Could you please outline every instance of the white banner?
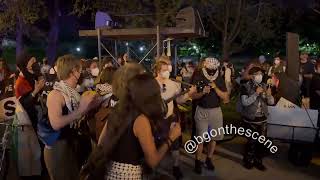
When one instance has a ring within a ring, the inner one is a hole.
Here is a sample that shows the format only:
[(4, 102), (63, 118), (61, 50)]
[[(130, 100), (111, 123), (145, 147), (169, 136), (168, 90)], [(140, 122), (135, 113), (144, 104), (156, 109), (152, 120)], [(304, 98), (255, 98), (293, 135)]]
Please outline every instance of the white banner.
[[(269, 113), (268, 122), (268, 137), (280, 139), (293, 140), (305, 141), (309, 142), (313, 142), (317, 131), (315, 128), (317, 127), (318, 115), (318, 111), (309, 109), (302, 109), (298, 107), (291, 106), (289, 103), (284, 105), (290, 108), (283, 108), (275, 106), (276, 107), (270, 106), (268, 108)], [(299, 127), (293, 127), (297, 125)]]
[(14, 118), (16, 103), (16, 97), (11, 97), (4, 99), (0, 101), (0, 122), (9, 120)]

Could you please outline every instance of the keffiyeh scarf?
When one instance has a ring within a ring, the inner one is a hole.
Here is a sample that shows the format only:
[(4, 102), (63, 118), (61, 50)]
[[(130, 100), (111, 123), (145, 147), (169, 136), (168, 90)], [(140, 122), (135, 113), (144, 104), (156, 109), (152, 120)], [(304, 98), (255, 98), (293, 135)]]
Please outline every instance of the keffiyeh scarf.
[(60, 81), (55, 83), (53, 89), (60, 91), (64, 97), (66, 105), (69, 111), (69, 112), (73, 112), (74, 110), (78, 109), (80, 101), (80, 95), (75, 89), (71, 87), (63, 81)]

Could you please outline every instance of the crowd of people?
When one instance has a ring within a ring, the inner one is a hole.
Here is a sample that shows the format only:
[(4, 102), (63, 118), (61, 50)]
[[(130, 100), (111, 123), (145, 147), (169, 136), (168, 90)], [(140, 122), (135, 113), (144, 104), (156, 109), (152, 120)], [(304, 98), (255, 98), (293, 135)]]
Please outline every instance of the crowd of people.
[[(307, 53), (301, 53), (300, 60), (300, 75), (299, 82), (285, 75), (286, 65), (280, 56), (275, 57), (272, 65), (268, 64), (265, 57), (261, 56), (255, 60), (249, 62), (243, 69), (237, 81), (235, 70), (229, 60), (220, 61), (213, 57), (204, 58), (195, 66), (193, 62), (182, 64), (178, 74), (181, 78), (173, 77), (173, 65), (169, 57), (163, 56), (156, 58), (151, 72), (146, 68), (130, 59), (126, 54), (115, 61), (107, 58), (103, 60), (101, 65), (96, 59), (90, 60), (80, 59), (72, 55), (60, 56), (51, 68), (46, 59), (40, 64), (36, 59), (27, 53), (22, 53), (17, 59), (17, 72), (11, 74), (4, 59), (0, 59), (0, 82), (1, 88), (5, 87), (5, 79), (15, 78), (15, 95), (19, 103), (26, 113), (31, 123), (19, 123), (23, 137), (25, 146), (40, 146), (39, 154), (34, 152), (38, 148), (22, 149), (20, 153), (26, 157), (19, 165), (19, 174), (24, 179), (39, 179), (43, 173), (48, 172), (51, 180), (98, 179), (140, 179), (151, 174), (148, 170), (156, 168), (169, 151), (173, 158), (172, 174), (177, 179), (183, 179), (183, 173), (180, 168), (180, 147), (182, 147), (182, 139), (181, 135), (185, 121), (177, 105), (192, 101), (193, 119), (193, 135), (201, 136), (210, 129), (217, 129), (223, 126), (222, 104), (229, 103), (234, 91), (240, 94), (237, 106), (246, 127), (262, 135), (266, 135), (268, 111), (267, 105), (274, 105), (282, 97), (298, 105), (302, 103), (309, 108), (320, 110), (320, 61), (314, 62), (310, 61)], [(262, 171), (266, 170), (262, 160), (265, 155), (263, 146), (255, 140), (248, 139), (243, 159), (244, 167), (251, 169), (255, 167)], [(214, 172), (215, 167), (212, 159), (216, 145), (216, 141), (223, 140), (223, 133), (211, 139), (208, 145), (206, 161), (201, 160), (205, 144), (200, 144), (195, 155), (195, 173), (201, 174), (204, 167)], [(30, 164), (41, 168), (35, 170)], [(36, 165), (28, 161), (33, 161)]]

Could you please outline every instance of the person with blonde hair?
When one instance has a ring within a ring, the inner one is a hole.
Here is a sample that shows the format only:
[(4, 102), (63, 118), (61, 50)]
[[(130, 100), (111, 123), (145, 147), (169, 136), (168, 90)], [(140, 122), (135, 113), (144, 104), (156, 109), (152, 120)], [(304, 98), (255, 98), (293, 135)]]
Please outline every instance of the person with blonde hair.
[(55, 83), (53, 90), (49, 93), (47, 101), (49, 124), (51, 127), (51, 135), (54, 135), (53, 140), (45, 144), (44, 157), (48, 172), (51, 180), (70, 180), (79, 179), (79, 173), (76, 155), (73, 151), (72, 146), (75, 136), (74, 137), (75, 132), (71, 127), (78, 121), (92, 108), (96, 107), (98, 103), (97, 96), (93, 94), (88, 93), (82, 96), (75, 90), (76, 87), (81, 74), (82, 68), (79, 60), (75, 57), (71, 55), (65, 55), (58, 58), (57, 65), (57, 75), (60, 81)]
[[(165, 133), (170, 127), (170, 122), (175, 122), (180, 120), (178, 112), (174, 112), (175, 106), (174, 108), (174, 103), (182, 104), (189, 100), (196, 91), (196, 87), (191, 87), (188, 93), (182, 95), (178, 95), (182, 92), (181, 84), (169, 79), (172, 68), (170, 59), (166, 56), (162, 56), (158, 58), (154, 67), (154, 72), (156, 79), (160, 86), (161, 95), (163, 100), (167, 101), (168, 108), (168, 112), (163, 123), (163, 129)], [(179, 159), (180, 155), (179, 150), (180, 144), (179, 140), (174, 143), (172, 149), (172, 154), (174, 159), (173, 170), (173, 174), (176, 179), (181, 179), (183, 176), (179, 166)]]

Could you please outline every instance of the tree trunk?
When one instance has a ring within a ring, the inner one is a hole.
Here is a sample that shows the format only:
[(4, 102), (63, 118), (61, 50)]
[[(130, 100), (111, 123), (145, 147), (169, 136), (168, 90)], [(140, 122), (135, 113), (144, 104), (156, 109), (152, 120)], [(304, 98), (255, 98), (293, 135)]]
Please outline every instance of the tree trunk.
[(23, 22), (21, 18), (22, 17), (18, 17), (17, 21), (16, 34), (16, 57), (17, 57), (22, 53), (23, 49)]
[(46, 54), (48, 61), (49, 64), (54, 64), (56, 57), (57, 50), (57, 46), (59, 34), (59, 0), (55, 0), (50, 2), (49, 8), (53, 10), (49, 11), (48, 18), (49, 18), (50, 26), (50, 30), (48, 36), (48, 44), (46, 52)]
[(222, 55), (223, 59), (228, 59), (230, 54), (230, 42), (227, 41), (229, 40), (225, 40), (222, 42), (223, 46), (223, 57)]

